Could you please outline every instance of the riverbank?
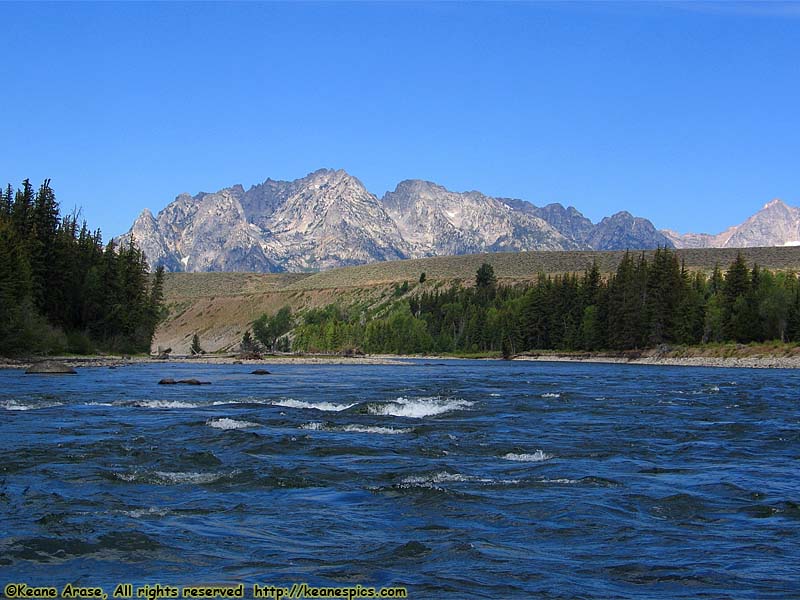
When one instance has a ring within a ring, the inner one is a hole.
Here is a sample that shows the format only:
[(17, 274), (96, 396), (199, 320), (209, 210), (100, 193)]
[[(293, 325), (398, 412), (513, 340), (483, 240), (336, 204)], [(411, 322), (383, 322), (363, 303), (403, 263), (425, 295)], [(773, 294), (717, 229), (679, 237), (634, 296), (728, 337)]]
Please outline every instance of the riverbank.
[(752, 368), (767, 369), (771, 368), (792, 369), (800, 368), (800, 357), (794, 356), (789, 357), (781, 356), (718, 357), (696, 356), (690, 357), (648, 356), (636, 358), (603, 355), (583, 356), (569, 356), (553, 354), (543, 354), (535, 356), (516, 356), (514, 360), (538, 362), (571, 362), (671, 366), (702, 367), (733, 368)]
[(233, 356), (222, 356), (206, 355), (199, 357), (189, 357), (177, 356), (166, 359), (160, 359), (146, 356), (133, 356), (129, 357), (115, 356), (89, 356), (83, 357), (69, 356), (28, 359), (16, 359), (0, 358), (0, 369), (27, 369), (33, 364), (44, 360), (60, 362), (74, 368), (88, 367), (103, 368), (114, 368), (142, 364), (243, 364), (256, 366), (260, 365), (281, 364), (314, 364), (337, 365), (389, 365), (408, 364), (396, 356), (361, 356), (357, 357), (335, 356), (301, 356), (291, 355), (269, 356), (258, 359), (251, 359), (243, 360)]
[[(749, 345), (726, 345), (695, 347), (680, 347), (673, 349), (653, 349), (644, 351), (611, 353), (597, 352), (566, 352), (546, 351), (516, 355), (510, 360), (538, 362), (566, 362), (700, 367), (735, 368), (761, 368), (800, 369), (800, 346), (784, 344)], [(88, 367), (113, 368), (141, 364), (165, 363), (194, 364), (231, 364), (264, 365), (286, 364), (351, 365), (408, 365), (407, 359), (446, 361), (451, 360), (503, 360), (497, 354), (486, 353), (467, 356), (439, 355), (370, 355), (350, 356), (328, 355), (270, 355), (257, 359), (242, 359), (234, 355), (172, 356), (166, 359), (160, 359), (149, 356), (76, 356), (48, 357), (47, 360), (56, 360), (74, 368)], [(42, 359), (14, 359), (0, 358), (0, 369), (26, 369)]]
[(643, 350), (615, 352), (558, 352), (554, 351), (532, 352), (515, 356), (515, 360), (562, 362), (586, 362), (647, 365), (705, 367), (734, 368), (776, 368), (791, 369), (800, 368), (800, 345), (778, 342), (763, 342), (750, 344), (720, 343), (692, 346), (670, 346), (665, 344), (654, 348)]

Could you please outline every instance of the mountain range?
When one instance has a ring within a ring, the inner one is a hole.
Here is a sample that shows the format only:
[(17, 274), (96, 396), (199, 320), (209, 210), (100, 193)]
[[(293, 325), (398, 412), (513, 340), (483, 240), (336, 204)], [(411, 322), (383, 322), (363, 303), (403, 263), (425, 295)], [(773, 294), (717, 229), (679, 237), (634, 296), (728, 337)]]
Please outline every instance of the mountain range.
[(127, 233), (115, 240), (125, 244), (132, 234), (153, 268), (162, 264), (167, 271), (215, 271), (300, 272), (407, 258), (525, 250), (598, 250), (651, 249), (657, 247), (737, 247), (800, 244), (800, 210), (775, 199), (745, 222), (718, 235), (658, 231), (650, 221), (621, 211), (595, 224), (574, 208), (555, 204), (538, 207), (524, 200), (487, 196), (477, 191), (457, 193), (429, 181), (405, 180), (381, 198), (369, 192), (359, 180), (342, 170), (321, 169), (294, 181), (267, 180), (246, 190), (240, 184), (211, 193), (181, 194), (155, 216), (145, 208)]

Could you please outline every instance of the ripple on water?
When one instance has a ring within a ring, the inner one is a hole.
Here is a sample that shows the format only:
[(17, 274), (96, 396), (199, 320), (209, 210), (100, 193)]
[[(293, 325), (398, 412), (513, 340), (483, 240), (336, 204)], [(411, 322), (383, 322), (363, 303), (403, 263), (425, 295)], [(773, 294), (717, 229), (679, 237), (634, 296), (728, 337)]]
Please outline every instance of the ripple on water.
[(242, 429), (253, 427), (259, 427), (261, 424), (247, 421), (241, 421), (229, 418), (219, 418), (207, 420), (205, 424), (213, 428), (225, 430)]
[(181, 472), (136, 470), (132, 472), (113, 473), (114, 477), (123, 482), (156, 485), (189, 485), (193, 484), (202, 485), (216, 482), (225, 477), (236, 474), (238, 472), (228, 473)]
[(36, 410), (63, 406), (63, 402), (43, 401), (23, 401), (13, 399), (0, 402), (0, 408), (10, 411), (23, 411)]
[(411, 398), (401, 396), (392, 401), (381, 403), (367, 403), (367, 411), (373, 415), (415, 418), (422, 418), (441, 415), (446, 413), (469, 409), (475, 403), (457, 398), (450, 398), (438, 396)]
[(340, 412), (352, 407), (357, 403), (342, 404), (323, 401), (315, 402), (309, 402), (300, 400), (296, 400), (291, 398), (271, 401), (270, 404), (276, 406), (300, 409), (314, 409), (329, 412)]
[(521, 462), (542, 462), (553, 458), (553, 455), (545, 453), (542, 449), (538, 449), (532, 453), (516, 453), (510, 452), (501, 457), (507, 460)]
[(410, 597), (451, 599), (468, 597), (717, 598), (786, 598), (797, 588), (795, 539), (800, 529), (800, 509), (794, 477), (800, 439), (799, 372), (739, 370), (735, 389), (718, 370), (605, 365), (449, 361), (445, 366), (420, 370), (413, 366), (337, 367), (282, 364), (276, 368), (292, 376), (268, 381), (245, 377), (246, 365), (174, 367), (181, 376), (214, 380), (214, 387), (157, 389), (164, 366), (150, 365), (115, 371), (86, 369), (70, 380), (32, 380), (0, 371), (0, 571), (13, 571), (20, 581), (36, 581), (46, 569), (48, 579), (103, 584), (135, 570), (141, 581), (261, 581), (264, 572), (274, 573), (276, 585), (311, 578), (323, 585), (407, 585)]
[(415, 487), (424, 488), (433, 488), (438, 487), (443, 484), (451, 484), (466, 483), (487, 486), (501, 485), (502, 486), (519, 484), (522, 481), (518, 479), (504, 479), (492, 478), (441, 471), (436, 473), (421, 475), (414, 475), (405, 477), (394, 487), (401, 488), (411, 488)]
[(144, 408), (165, 409), (199, 408), (198, 404), (189, 402), (166, 400), (142, 400), (129, 403), (133, 406)]
[(346, 432), (383, 435), (403, 435), (415, 432), (413, 428), (399, 428), (380, 426), (374, 426), (353, 424), (339, 425), (335, 425), (318, 422), (310, 422), (300, 426), (301, 429), (316, 431), (339, 432)]

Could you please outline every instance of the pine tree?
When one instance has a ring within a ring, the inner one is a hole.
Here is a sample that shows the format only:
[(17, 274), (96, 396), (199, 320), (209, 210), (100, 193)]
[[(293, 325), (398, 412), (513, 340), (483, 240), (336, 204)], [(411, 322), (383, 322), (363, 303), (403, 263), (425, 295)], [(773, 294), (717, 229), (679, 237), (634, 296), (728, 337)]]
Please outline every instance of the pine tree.
[(642, 256), (637, 264), (627, 251), (609, 285), (608, 300), (608, 342), (611, 347), (617, 349), (632, 349), (641, 347), (645, 338), (644, 317), (643, 311), (646, 294), (647, 262)]
[(798, 285), (797, 277), (793, 275), (793, 289), (787, 315), (787, 328), (786, 335), (788, 340), (794, 342), (800, 342), (800, 285)]
[(190, 347), (190, 355), (197, 355), (204, 354), (204, 350), (202, 348), (200, 344), (198, 333), (194, 333), (192, 339)]
[(524, 299), (521, 314), (523, 340), (525, 349), (546, 349), (551, 348), (550, 337), (551, 332), (550, 317), (550, 310), (552, 306), (548, 299), (549, 295), (550, 280), (540, 275), (536, 285), (527, 292)]
[(746, 343), (753, 339), (754, 320), (757, 316), (752, 294), (752, 279), (751, 274), (742, 255), (738, 252), (737, 257), (726, 272), (723, 288), (723, 335), (725, 339)]
[(10, 220), (12, 213), (14, 198), (14, 193), (11, 184), (8, 184), (0, 199), (0, 219), (6, 220)]
[(482, 292), (487, 293), (493, 292), (497, 282), (493, 267), (487, 263), (483, 263), (476, 272), (476, 277), (475, 281), (477, 289)]
[(666, 248), (657, 248), (648, 272), (646, 302), (644, 307), (646, 323), (646, 341), (648, 345), (653, 346), (666, 342), (675, 341), (675, 329), (678, 308), (685, 291), (686, 282), (681, 275), (681, 270), (676, 255)]
[(12, 223), (20, 240), (26, 243), (29, 238), (31, 231), (34, 196), (33, 188), (28, 179), (24, 179), (22, 190), (17, 190), (11, 215), (12, 219)]
[(0, 195), (0, 348), (3, 353), (59, 350), (66, 348), (64, 340), (74, 340), (70, 347), (89, 349), (95, 344), (87, 338), (87, 333), (105, 349), (121, 349), (142, 350), (148, 348), (163, 300), (160, 292), (148, 291), (147, 266), (142, 253), (133, 243), (117, 252), (112, 243), (103, 252), (101, 232), (90, 233), (85, 224), (78, 229), (78, 212), (61, 218), (57, 201), (49, 180), (45, 180), (35, 194), (29, 180), (25, 180), (21, 189), (14, 192), (9, 184)]
[(252, 338), (250, 330), (248, 328), (243, 335), (240, 344), (240, 351), (244, 353), (252, 353), (257, 351), (257, 345), (253, 338)]
[(735, 260), (726, 272), (722, 289), (725, 297), (728, 304), (733, 304), (738, 297), (746, 295), (751, 288), (751, 279), (749, 270), (745, 261), (740, 251)]
[(501, 352), (503, 360), (511, 360), (513, 352), (512, 351), (512, 347), (508, 336), (504, 336), (502, 339), (501, 348)]

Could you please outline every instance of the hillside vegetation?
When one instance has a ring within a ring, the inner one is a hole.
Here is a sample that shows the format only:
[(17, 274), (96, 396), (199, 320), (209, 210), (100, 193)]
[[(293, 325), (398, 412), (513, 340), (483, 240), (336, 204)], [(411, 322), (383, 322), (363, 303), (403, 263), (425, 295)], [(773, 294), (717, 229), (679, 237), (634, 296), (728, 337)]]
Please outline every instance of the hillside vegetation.
[[(396, 285), (408, 282), (414, 286), (422, 273), (426, 274), (426, 289), (447, 287), (454, 283), (471, 286), (480, 265), (486, 263), (492, 266), (499, 283), (534, 282), (540, 274), (582, 273), (595, 262), (603, 276), (615, 273), (626, 252), (547, 252), (502, 253), (430, 258), (387, 262), (337, 269), (314, 274), (202, 273), (167, 273), (164, 282), (164, 293), (169, 315), (156, 332), (153, 347), (171, 347), (175, 353), (187, 353), (193, 335), (197, 332), (204, 348), (209, 351), (225, 351), (235, 347), (252, 322), (264, 313), (270, 314), (287, 305), (296, 313), (333, 304), (373, 307), (386, 303), (392, 297)], [(710, 274), (717, 265), (724, 270), (735, 260), (739, 251), (748, 264), (775, 271), (800, 271), (800, 247), (735, 249), (687, 249), (674, 252), (687, 270)], [(643, 252), (651, 261), (654, 252)]]
[[(600, 272), (606, 274), (614, 272), (625, 255), (626, 251), (532, 251), (515, 253), (492, 253), (384, 262), (330, 270), (305, 277), (287, 286), (289, 290), (309, 290), (331, 288), (358, 287), (417, 280), (423, 271), (429, 280), (458, 280), (471, 281), (482, 263), (491, 264), (499, 280), (523, 281), (535, 279), (540, 273), (548, 274), (581, 273), (596, 262)], [(757, 263), (760, 267), (779, 271), (800, 270), (800, 247), (773, 247), (769, 248), (720, 249), (714, 248), (676, 250), (675, 254), (688, 270), (711, 273), (716, 265), (724, 269), (741, 253), (747, 263)], [(656, 250), (630, 252), (637, 257), (643, 253), (650, 261)]]

